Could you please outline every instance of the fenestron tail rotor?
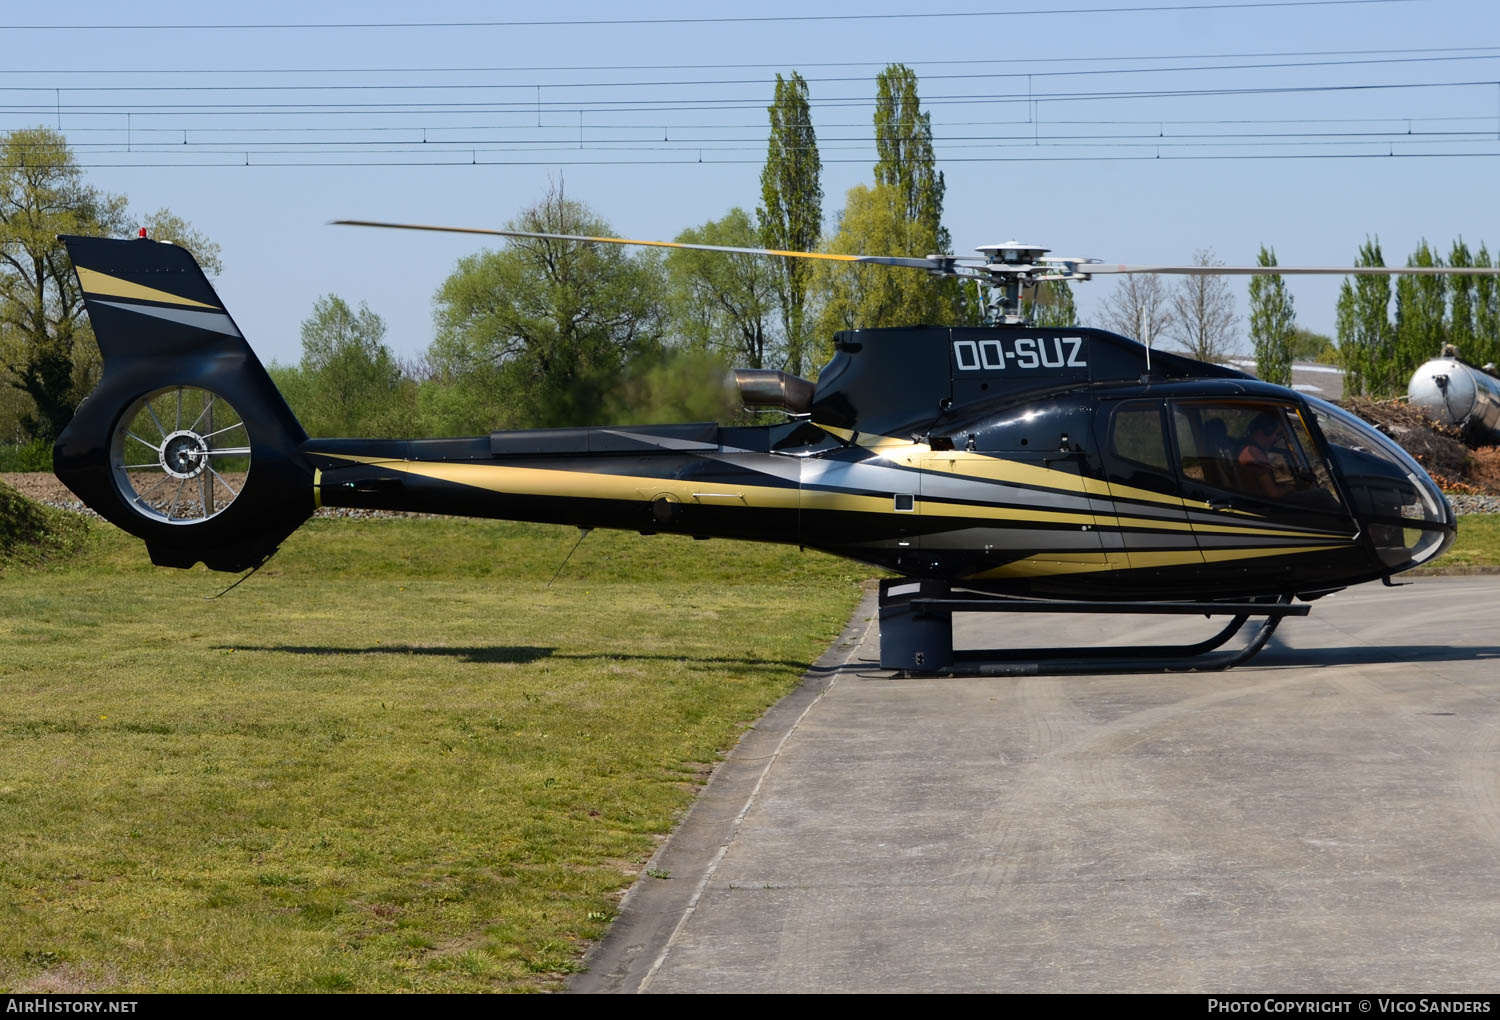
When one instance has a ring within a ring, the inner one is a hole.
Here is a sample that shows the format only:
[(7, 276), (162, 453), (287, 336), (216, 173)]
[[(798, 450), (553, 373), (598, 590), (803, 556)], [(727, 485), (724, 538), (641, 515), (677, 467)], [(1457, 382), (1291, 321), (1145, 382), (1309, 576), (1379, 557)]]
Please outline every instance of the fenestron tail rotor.
[(917, 269), (935, 276), (977, 280), (990, 287), (989, 318), (992, 323), (1019, 323), (1023, 292), (1034, 293), (1038, 283), (1079, 282), (1103, 275), (1177, 275), (1200, 276), (1235, 275), (1361, 275), (1500, 276), (1500, 267), (1263, 266), (1107, 264), (1096, 258), (1050, 256), (1046, 247), (1014, 241), (978, 246), (979, 256), (931, 254), (922, 257), (797, 251), (521, 231), (504, 229), (407, 224), (362, 220), (334, 220), (334, 225), (343, 225), (498, 236), (508, 238), (623, 245), (816, 260)]

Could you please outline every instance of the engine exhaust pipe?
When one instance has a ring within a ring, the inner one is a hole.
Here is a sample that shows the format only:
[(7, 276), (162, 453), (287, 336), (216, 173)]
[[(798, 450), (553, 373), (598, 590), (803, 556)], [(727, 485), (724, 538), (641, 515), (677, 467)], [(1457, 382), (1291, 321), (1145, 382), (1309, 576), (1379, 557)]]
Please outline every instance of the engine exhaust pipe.
[(783, 409), (793, 414), (809, 414), (815, 391), (815, 383), (781, 371), (760, 369), (734, 369), (732, 375), (735, 386), (745, 407), (766, 407)]

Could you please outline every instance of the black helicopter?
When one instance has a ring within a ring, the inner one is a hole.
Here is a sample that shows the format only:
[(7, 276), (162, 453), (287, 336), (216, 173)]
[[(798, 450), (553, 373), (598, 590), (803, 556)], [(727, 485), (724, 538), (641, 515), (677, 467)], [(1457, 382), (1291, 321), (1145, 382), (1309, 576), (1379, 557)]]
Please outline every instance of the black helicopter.
[[(104, 377), (55, 444), (55, 472), (91, 509), (144, 541), (155, 564), (232, 571), (255, 568), (319, 506), (386, 509), (790, 543), (851, 557), (900, 575), (881, 584), (881, 666), (912, 671), (1059, 672), (1141, 668), (1221, 668), (1254, 655), (1284, 615), (1306, 615), (1309, 601), (1356, 583), (1384, 579), (1435, 557), (1452, 542), (1457, 522), (1440, 490), (1416, 462), (1387, 437), (1337, 407), (1224, 367), (1158, 351), (1102, 329), (1029, 327), (1018, 316), (1023, 287), (1108, 273), (1349, 273), (1369, 270), (1103, 265), (1096, 260), (1047, 257), (1045, 249), (1014, 243), (984, 247), (977, 259), (943, 255), (920, 258), (749, 251), (916, 268), (991, 284), (991, 326), (857, 329), (836, 334), (834, 355), (814, 383), (772, 370), (735, 373), (745, 404), (784, 411), (779, 424), (730, 428), (711, 423), (505, 431), (472, 438), (388, 440), (307, 437), (190, 253), (167, 242), (64, 236), (103, 357)], [(951, 614), (964, 611), (1184, 613), (1231, 617), (1220, 634), (1197, 645), (1103, 650), (954, 653)], [(458, 228), (420, 228), (579, 243), (746, 249)], [(1264, 620), (1242, 652), (1210, 656), (1252, 617)]]

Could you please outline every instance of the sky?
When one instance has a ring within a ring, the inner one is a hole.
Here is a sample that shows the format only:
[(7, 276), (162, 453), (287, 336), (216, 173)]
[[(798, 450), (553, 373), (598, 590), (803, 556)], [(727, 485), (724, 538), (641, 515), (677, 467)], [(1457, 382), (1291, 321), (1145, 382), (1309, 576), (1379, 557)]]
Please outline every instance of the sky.
[[(559, 182), (625, 237), (663, 239), (757, 201), (775, 73), (808, 77), (823, 166), (825, 230), (831, 230), (849, 187), (872, 182), (874, 75), (890, 62), (915, 69), (948, 189), (943, 214), (958, 253), (1010, 238), (1108, 262), (1180, 263), (1207, 249), (1228, 263), (1252, 263), (1261, 244), (1273, 245), (1282, 265), (1349, 264), (1366, 236), (1379, 236), (1388, 262), (1402, 263), (1423, 237), (1446, 253), (1455, 237), (1500, 248), (1494, 177), (1500, 158), (1500, 5), (1482, 0), (1229, 0), (1049, 0), (822, 3), (768, 1), (749, 7), (695, 4), (388, 2), (217, 5), (142, 1), (73, 3), (63, 25), (54, 7), (0, 5), (8, 58), (0, 72), (0, 131), (42, 124), (63, 130), (93, 186), (126, 196), (139, 215), (166, 206), (223, 247), (219, 293), (262, 359), (290, 363), (300, 356), (299, 325), (323, 293), (367, 303), (389, 323), (388, 342), (400, 356), (417, 356), (432, 339), (432, 296), (459, 258), (485, 247), (482, 239), (328, 226), (336, 218), (501, 227)], [(1338, 281), (1291, 279), (1300, 325), (1332, 334)], [(1074, 285), (1086, 322), (1115, 282)], [(1242, 319), (1247, 305), (1244, 279), (1232, 282)]]

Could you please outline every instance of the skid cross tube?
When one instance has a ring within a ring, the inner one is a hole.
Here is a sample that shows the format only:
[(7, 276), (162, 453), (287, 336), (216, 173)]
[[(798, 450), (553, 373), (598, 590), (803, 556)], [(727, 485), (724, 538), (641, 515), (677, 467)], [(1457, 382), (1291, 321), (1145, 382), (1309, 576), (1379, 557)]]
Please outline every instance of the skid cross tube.
[(1113, 614), (1235, 616), (1307, 616), (1311, 609), (1310, 605), (1295, 605), (1277, 602), (1168, 602), (1124, 603), (1097, 601), (1073, 601), (1027, 600), (998, 597), (945, 599), (929, 597), (919, 597), (908, 600), (908, 604), (931, 611), (972, 612), (1102, 613)]
[[(1133, 603), (1020, 599), (966, 592), (955, 598), (943, 582), (902, 580), (880, 582), (881, 667), (912, 675), (985, 675), (1090, 674), (1155, 671), (1222, 670), (1245, 663), (1264, 647), (1284, 617), (1308, 615), (1310, 605), (1293, 605), (1290, 594), (1233, 602), (1153, 602)], [(952, 617), (955, 612), (1075, 613), (1230, 616), (1229, 622), (1211, 637), (1193, 644), (1113, 647), (953, 650)], [(1210, 655), (1238, 634), (1253, 616), (1261, 620), (1241, 650)]]

